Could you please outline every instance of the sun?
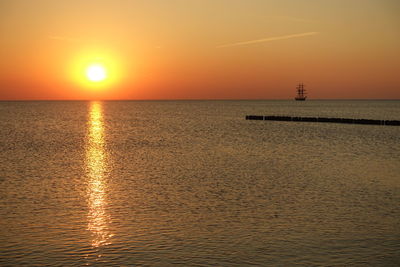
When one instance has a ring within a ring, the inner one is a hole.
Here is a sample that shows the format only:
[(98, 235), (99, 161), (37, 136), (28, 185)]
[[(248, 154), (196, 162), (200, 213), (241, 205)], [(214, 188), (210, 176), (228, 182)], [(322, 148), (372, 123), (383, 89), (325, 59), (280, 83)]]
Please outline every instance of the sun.
[(86, 75), (87, 79), (93, 82), (99, 82), (104, 81), (107, 77), (107, 73), (106, 69), (103, 65), (99, 64), (91, 64), (93, 65), (89, 65), (86, 70)]
[(126, 65), (119, 54), (113, 51), (105, 49), (92, 48), (90, 49), (85, 49), (76, 53), (76, 55), (71, 58), (66, 68), (68, 75), (75, 84), (77, 88), (87, 91), (93, 91), (93, 93), (108, 92), (118, 89), (118, 85), (122, 82), (126, 72)]

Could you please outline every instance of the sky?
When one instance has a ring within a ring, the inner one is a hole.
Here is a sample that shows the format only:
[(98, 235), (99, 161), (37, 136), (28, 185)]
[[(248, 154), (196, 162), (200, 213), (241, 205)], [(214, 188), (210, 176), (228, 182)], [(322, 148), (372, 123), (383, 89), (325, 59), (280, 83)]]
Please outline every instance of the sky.
[[(90, 99), (293, 99), (296, 86), (300, 81), (305, 84), (310, 99), (400, 99), (400, 2), (396, 0), (67, 0), (0, 0), (0, 100), (67, 100)], [(107, 79), (100, 82), (90, 81), (87, 76), (88, 66), (100, 63), (107, 73)]]

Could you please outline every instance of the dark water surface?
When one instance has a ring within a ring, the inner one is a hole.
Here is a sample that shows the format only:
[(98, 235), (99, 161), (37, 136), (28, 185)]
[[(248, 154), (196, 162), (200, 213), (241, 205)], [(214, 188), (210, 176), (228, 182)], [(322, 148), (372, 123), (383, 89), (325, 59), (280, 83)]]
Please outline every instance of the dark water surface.
[(71, 266), (90, 265), (121, 266), (167, 266), (178, 264), (186, 266), (317, 265), (342, 266), (347, 265), (400, 266), (400, 127), (313, 123), (246, 121), (243, 116), (250, 114), (265, 115), (312, 116), (400, 120), (400, 101), (307, 101), (303, 103), (292, 101), (160, 101), (50, 102), (0, 102), (0, 266), (30, 265)]

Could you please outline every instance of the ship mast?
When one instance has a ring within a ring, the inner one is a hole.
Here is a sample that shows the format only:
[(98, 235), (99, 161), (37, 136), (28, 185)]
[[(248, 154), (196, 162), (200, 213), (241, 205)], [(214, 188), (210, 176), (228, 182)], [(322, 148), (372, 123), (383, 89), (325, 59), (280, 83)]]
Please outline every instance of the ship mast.
[(297, 87), (297, 95), (295, 99), (298, 100), (304, 100), (306, 99), (306, 95), (305, 94), (306, 90), (304, 89), (304, 85), (303, 83), (299, 83)]

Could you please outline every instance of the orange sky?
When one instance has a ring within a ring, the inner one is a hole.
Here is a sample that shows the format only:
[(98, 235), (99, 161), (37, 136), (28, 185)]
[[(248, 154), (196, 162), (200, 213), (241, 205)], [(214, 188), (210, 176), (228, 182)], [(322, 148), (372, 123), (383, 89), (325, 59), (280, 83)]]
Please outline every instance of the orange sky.
[[(338, 0), (334, 1), (306, 0), (144, 0), (73, 0), (65, 1), (43, 0), (1, 0), (0, 5), (0, 100), (41, 99), (288, 99), (294, 96), (297, 82), (305, 82), (311, 99), (332, 98), (369, 98), (400, 99), (400, 2), (396, 0)], [(103, 59), (112, 79), (101, 87), (94, 87), (83, 77), (77, 77), (84, 63), (99, 58)]]

